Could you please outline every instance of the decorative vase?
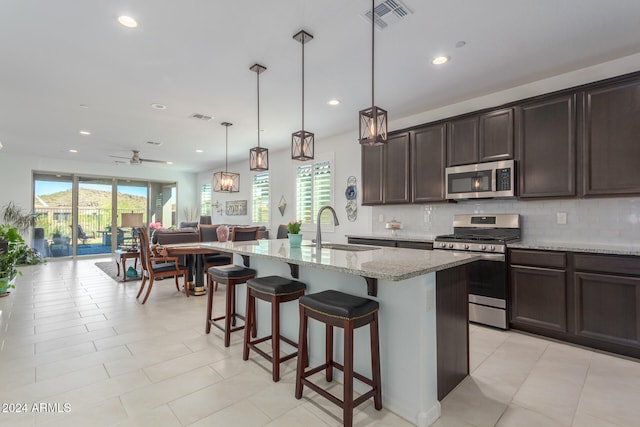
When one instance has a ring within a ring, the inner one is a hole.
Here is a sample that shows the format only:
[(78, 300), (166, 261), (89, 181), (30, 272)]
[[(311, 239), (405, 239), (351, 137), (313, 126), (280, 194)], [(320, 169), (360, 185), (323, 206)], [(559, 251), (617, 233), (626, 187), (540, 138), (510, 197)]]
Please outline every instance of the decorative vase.
[(300, 248), (302, 239), (302, 234), (288, 234), (289, 243), (291, 248)]
[(222, 225), (216, 228), (216, 234), (219, 242), (225, 242), (228, 240), (229, 234), (229, 229), (226, 225)]

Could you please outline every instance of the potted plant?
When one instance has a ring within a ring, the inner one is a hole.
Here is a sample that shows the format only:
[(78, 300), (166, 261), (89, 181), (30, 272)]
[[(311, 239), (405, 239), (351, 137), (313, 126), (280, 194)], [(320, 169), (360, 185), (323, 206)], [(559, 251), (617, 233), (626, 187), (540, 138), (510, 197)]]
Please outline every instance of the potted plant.
[(295, 220), (297, 221), (290, 221), (287, 225), (288, 235), (290, 247), (295, 248), (299, 248), (301, 244), (302, 238), (302, 234), (300, 233), (301, 229), (301, 221)]
[(8, 293), (8, 289), (15, 288), (14, 283), (15, 279), (21, 272), (16, 268), (18, 264), (27, 263), (34, 263), (34, 252), (27, 246), (19, 232), (18, 228), (3, 223), (0, 227), (0, 296), (4, 296)]

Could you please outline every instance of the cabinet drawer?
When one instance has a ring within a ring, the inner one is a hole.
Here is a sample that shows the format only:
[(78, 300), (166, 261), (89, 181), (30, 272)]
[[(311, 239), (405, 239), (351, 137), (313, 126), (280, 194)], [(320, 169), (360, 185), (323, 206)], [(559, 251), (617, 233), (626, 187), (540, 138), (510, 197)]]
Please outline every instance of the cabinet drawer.
[(528, 250), (512, 249), (510, 252), (510, 264), (547, 267), (562, 269), (566, 268), (566, 254), (562, 252), (539, 251), (535, 250)]
[(575, 254), (574, 257), (575, 269), (578, 271), (587, 271), (604, 272), (617, 274), (640, 275), (640, 257), (632, 256), (603, 255), (589, 254)]

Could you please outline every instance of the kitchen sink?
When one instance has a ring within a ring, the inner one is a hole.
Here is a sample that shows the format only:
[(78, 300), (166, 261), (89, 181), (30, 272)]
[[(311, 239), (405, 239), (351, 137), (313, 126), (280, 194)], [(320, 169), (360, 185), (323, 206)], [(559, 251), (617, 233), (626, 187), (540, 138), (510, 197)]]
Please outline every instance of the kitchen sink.
[[(379, 247), (371, 246), (359, 245), (347, 244), (327, 243), (323, 243), (322, 248), (328, 249), (350, 251), (358, 252), (363, 251), (367, 251), (380, 249)], [(315, 244), (306, 244), (303, 246), (308, 246), (315, 247)]]

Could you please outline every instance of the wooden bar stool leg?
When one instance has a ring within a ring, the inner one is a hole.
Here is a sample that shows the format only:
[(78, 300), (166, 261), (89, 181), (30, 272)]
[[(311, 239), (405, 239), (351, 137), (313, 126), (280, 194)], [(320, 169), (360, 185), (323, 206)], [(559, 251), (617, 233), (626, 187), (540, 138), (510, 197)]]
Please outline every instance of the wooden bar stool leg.
[[(251, 290), (247, 288), (246, 314), (244, 334), (243, 356), (243, 360), (248, 360), (249, 356), (249, 345), (251, 332), (253, 326), (256, 322), (255, 313), (255, 298), (253, 295)], [(252, 328), (249, 328), (249, 325), (252, 325)]]
[(213, 292), (209, 291), (207, 297), (207, 317), (205, 330), (207, 334), (209, 334), (211, 329), (212, 310), (213, 300)]
[(230, 280), (229, 280), (227, 292), (231, 292), (232, 299), (231, 310), (231, 326), (235, 327), (236, 325), (236, 284)]
[(326, 373), (326, 381), (330, 383), (333, 379), (333, 365), (332, 367), (333, 359), (333, 326), (326, 325), (325, 340), (326, 341), (325, 346), (325, 360), (327, 365), (325, 375)]
[(273, 298), (271, 303), (272, 307), (272, 365), (273, 381), (278, 382), (280, 378), (280, 301), (280, 297), (277, 296)]
[(232, 320), (231, 309), (232, 305), (235, 305), (235, 298), (233, 298), (233, 291), (234, 287), (230, 279), (227, 284), (226, 299), (225, 321), (224, 330), (225, 337), (224, 339), (225, 347), (230, 347), (230, 340), (231, 318)]
[(381, 386), (381, 373), (380, 362), (379, 341), (378, 312), (374, 312), (374, 319), (370, 324), (371, 349), (372, 363), (372, 380), (377, 391), (374, 394), (374, 407), (378, 410), (382, 409)]
[(354, 329), (354, 323), (345, 319), (344, 324), (344, 373), (343, 396), (343, 421), (345, 427), (352, 427), (353, 421), (353, 368), (354, 370), (353, 361)]
[(307, 329), (308, 319), (304, 307), (300, 306), (299, 310), (300, 314), (299, 336), (298, 341), (299, 351), (298, 355), (296, 375), (295, 398), (299, 400), (302, 396), (303, 388), (302, 379), (306, 365), (308, 365), (307, 360), (308, 356), (307, 339)]

